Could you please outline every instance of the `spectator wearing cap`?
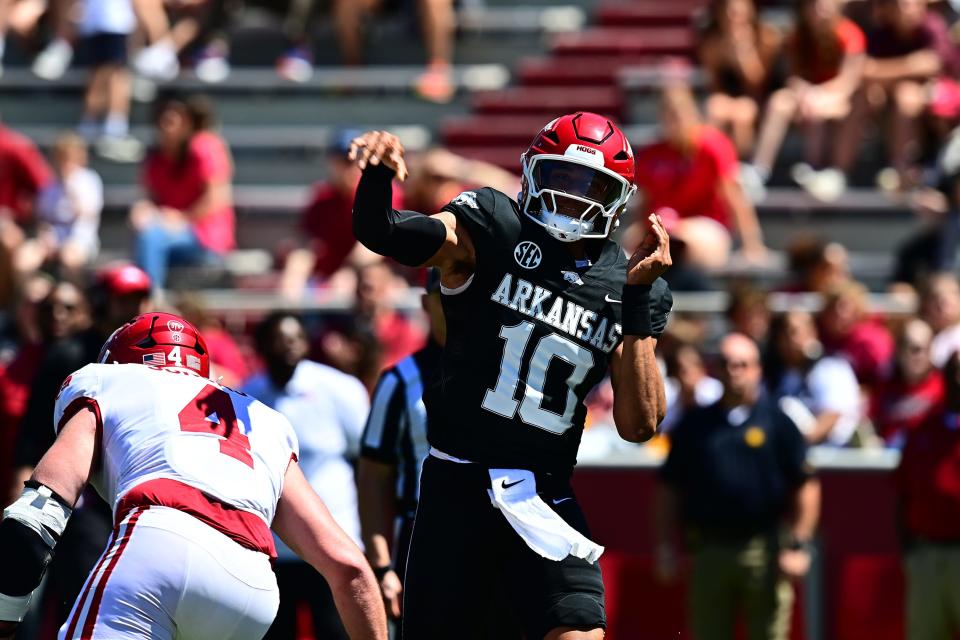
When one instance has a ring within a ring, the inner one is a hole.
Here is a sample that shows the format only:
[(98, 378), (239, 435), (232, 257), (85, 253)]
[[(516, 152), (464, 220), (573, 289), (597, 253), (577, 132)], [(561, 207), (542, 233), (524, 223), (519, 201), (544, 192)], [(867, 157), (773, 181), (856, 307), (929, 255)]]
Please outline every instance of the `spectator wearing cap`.
[[(369, 408), (369, 399), (366, 389), (358, 380), (330, 367), (307, 359), (309, 345), (303, 325), (297, 316), (287, 312), (274, 312), (266, 317), (255, 331), (255, 346), (264, 364), (264, 371), (248, 381), (242, 390), (285, 416), (293, 426), (300, 444), (299, 463), (308, 481), (322, 499), (341, 528), (359, 544), (360, 528), (353, 463), (359, 451), (360, 438)], [(309, 601), (315, 635), (320, 638), (347, 638), (328, 585), (320, 575), (277, 539), (278, 559), (276, 570), (280, 592), (280, 610), (266, 637), (270, 639), (285, 640), (296, 637), (297, 602), (304, 600)]]
[[(314, 185), (310, 202), (301, 213), (298, 225), (300, 244), (287, 253), (280, 286), (281, 292), (290, 299), (297, 299), (302, 296), (311, 282), (331, 287), (334, 291), (349, 292), (355, 285), (353, 266), (382, 259), (357, 242), (352, 229), (352, 206), (360, 171), (355, 165), (347, 160), (351, 140), (362, 132), (356, 130), (343, 130), (336, 135), (327, 157), (328, 178)], [(403, 192), (394, 184), (392, 206), (397, 209), (403, 209)]]
[(812, 543), (820, 511), (820, 487), (805, 461), (807, 446), (796, 426), (763, 391), (759, 348), (743, 334), (730, 334), (721, 341), (720, 350), (723, 397), (712, 405), (690, 411), (672, 432), (670, 453), (660, 471), (655, 504), (655, 519), (657, 534), (656, 569), (660, 579), (673, 580), (678, 568), (675, 540), (681, 530), (686, 533), (688, 551), (693, 558), (689, 597), (690, 624), (695, 640), (732, 638), (738, 618), (743, 618), (751, 640), (788, 638), (794, 593), (791, 580), (801, 580), (810, 568)]
[[(636, 182), (642, 194), (642, 210), (674, 209), (689, 228), (683, 235), (691, 263), (715, 268), (717, 260), (697, 257), (717, 255), (716, 246), (728, 245), (734, 236), (740, 241), (744, 256), (753, 261), (766, 261), (766, 249), (755, 209), (746, 197), (738, 180), (739, 167), (735, 148), (719, 130), (701, 124), (700, 115), (689, 86), (681, 84), (674, 84), (664, 89), (660, 104), (661, 140), (638, 151), (636, 158)], [(642, 215), (630, 230), (634, 237), (642, 235)]]
[(900, 500), (899, 523), (904, 534), (906, 581), (906, 636), (912, 640), (938, 640), (956, 637), (960, 632), (960, 353), (954, 351), (949, 357), (943, 370), (945, 385), (945, 406), (929, 420), (908, 434), (896, 476)]
[(99, 246), (99, 232), (100, 216), (103, 205), (103, 184), (98, 174), (88, 167), (87, 147), (82, 138), (73, 132), (59, 135), (53, 146), (55, 181), (37, 198), (36, 215), (38, 226), (36, 238), (24, 243), (17, 255), (17, 270), (26, 273), (36, 270), (45, 264), (61, 267), (68, 273), (77, 273), (98, 254)]
[(930, 421), (933, 415), (943, 410), (945, 387), (941, 371), (933, 366), (930, 347), (934, 333), (927, 323), (916, 317), (903, 324), (896, 339), (896, 350), (892, 367), (881, 384), (871, 396), (871, 417), (877, 433), (889, 447), (902, 448), (906, 438), (911, 432)]
[(764, 195), (763, 185), (769, 179), (784, 137), (792, 121), (802, 125), (805, 150), (805, 163), (795, 166), (792, 173), (796, 181), (817, 197), (827, 200), (839, 195), (816, 190), (837, 181), (826, 173), (817, 180), (811, 180), (826, 161), (837, 165), (839, 155), (845, 152), (829, 138), (827, 126), (840, 124), (850, 113), (852, 95), (859, 89), (865, 57), (866, 40), (862, 31), (855, 23), (842, 15), (842, 0), (800, 0), (795, 3), (794, 28), (787, 40), (786, 50), (790, 73), (784, 87), (774, 92), (767, 103), (752, 164), (744, 167), (742, 176), (747, 187), (755, 193), (755, 201)]
[(953, 273), (945, 272), (931, 275), (923, 285), (921, 295), (921, 314), (935, 332), (931, 345), (931, 359), (935, 367), (942, 368), (951, 354), (960, 349), (960, 282)]
[(161, 103), (155, 114), (156, 146), (148, 155), (143, 166), (142, 182), (149, 199), (135, 203), (130, 212), (131, 223), (136, 232), (136, 256), (138, 264), (147, 272), (157, 290), (166, 287), (168, 267), (219, 264), (223, 255), (235, 247), (235, 218), (231, 184), (233, 168), (228, 149), (222, 139), (211, 130), (212, 118), (208, 103), (198, 100), (169, 99)]
[(426, 404), (436, 389), (446, 331), (441, 300), (439, 272), (432, 268), (421, 301), (430, 323), (430, 336), (426, 346), (382, 373), (374, 392), (362, 439), (361, 455), (358, 467), (358, 480), (361, 525), (365, 552), (379, 580), (388, 614), (395, 619), (401, 616), (402, 585), (409, 542), (418, 503), (420, 470), (429, 450), (427, 435), (429, 427)]
[[(23, 481), (29, 478), (35, 466), (54, 442), (53, 411), (56, 397), (66, 377), (86, 365), (97, 361), (101, 347), (114, 330), (133, 317), (149, 310), (151, 283), (145, 272), (128, 263), (114, 263), (101, 269), (86, 292), (93, 321), (89, 328), (49, 344), (39, 365), (20, 427), (14, 452), (15, 490), (19, 493)], [(67, 618), (71, 603), (75, 601), (90, 571), (102, 552), (112, 528), (111, 508), (89, 487), (81, 497), (58, 547), (58, 553), (51, 566), (49, 578), (52, 587), (45, 596), (56, 616), (58, 626)]]
[(810, 443), (843, 446), (851, 444), (863, 418), (863, 411), (860, 389), (852, 367), (842, 358), (825, 355), (813, 317), (806, 311), (793, 310), (775, 317), (771, 327), (769, 366), (766, 371), (768, 388)]

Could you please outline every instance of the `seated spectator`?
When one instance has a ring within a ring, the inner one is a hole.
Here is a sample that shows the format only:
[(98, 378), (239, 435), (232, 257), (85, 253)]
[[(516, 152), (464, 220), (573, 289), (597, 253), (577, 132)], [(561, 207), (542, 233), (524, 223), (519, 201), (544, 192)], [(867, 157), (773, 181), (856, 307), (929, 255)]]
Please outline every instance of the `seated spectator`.
[[(453, 59), (455, 16), (452, 0), (418, 0), (420, 24), (427, 56), (426, 70), (416, 81), (414, 88), (421, 97), (432, 102), (447, 103), (454, 97), (455, 87), (453, 83), (451, 66)], [(333, 18), (336, 28), (343, 62), (350, 67), (362, 63), (363, 36), (363, 21), (369, 14), (385, 3), (381, 0), (335, 0), (332, 5), (334, 13)]]
[(851, 365), (861, 385), (871, 386), (880, 381), (885, 368), (893, 358), (894, 348), (893, 338), (883, 323), (869, 313), (868, 290), (860, 283), (849, 281), (834, 288), (826, 294), (823, 308), (818, 317), (821, 336), (826, 354), (844, 357)]
[(82, 291), (71, 282), (62, 281), (55, 284), (48, 294), (39, 304), (37, 320), (38, 339), (23, 342), (11, 362), (0, 369), (0, 489), (0, 499), (7, 499), (6, 488), (11, 487), (12, 479), (9, 473), (13, 468), (13, 450), (20, 424), (25, 414), (32, 385), (37, 374), (46, 351), (52, 344), (87, 328), (90, 321), (89, 311)]
[(813, 318), (807, 311), (791, 311), (775, 318), (771, 328), (769, 367), (765, 367), (767, 387), (779, 402), (782, 410), (790, 416), (810, 443), (840, 446), (851, 444), (863, 416), (860, 391), (855, 374), (849, 364), (842, 358), (825, 356)]
[[(311, 201), (301, 213), (299, 224), (299, 245), (287, 254), (280, 285), (281, 292), (290, 299), (299, 299), (311, 282), (329, 287), (332, 291), (342, 293), (355, 289), (355, 267), (382, 259), (357, 242), (352, 229), (352, 211), (354, 195), (360, 176), (360, 170), (346, 158), (350, 142), (360, 131), (344, 130), (336, 135), (327, 158), (329, 178), (314, 185)], [(393, 189), (393, 208), (403, 209), (403, 192), (396, 183)]]
[[(703, 125), (690, 88), (682, 84), (672, 84), (662, 93), (660, 114), (662, 139), (640, 150), (636, 157), (636, 181), (641, 193), (640, 211), (654, 211), (664, 208), (675, 209), (685, 227), (684, 240), (687, 246), (686, 259), (690, 264), (709, 268), (718, 266), (718, 247), (728, 244), (734, 231), (740, 240), (744, 256), (753, 262), (765, 262), (767, 253), (756, 213), (738, 181), (739, 169), (735, 151), (728, 139), (718, 129)], [(646, 216), (639, 217), (627, 234), (643, 235), (640, 226)]]
[(39, 323), (39, 311), (41, 302), (46, 299), (53, 287), (53, 281), (47, 274), (35, 273), (20, 279), (14, 300), (4, 314), (0, 314), (0, 368), (10, 362), (23, 345), (39, 342), (41, 338)]
[[(864, 62), (865, 38), (859, 27), (841, 14), (841, 0), (799, 0), (795, 5), (795, 27), (787, 42), (787, 57), (791, 71), (785, 86), (773, 93), (767, 105), (752, 165), (744, 166), (743, 177), (747, 190), (762, 198), (764, 184), (768, 180), (784, 137), (791, 122), (803, 125), (806, 163), (794, 168), (794, 176), (801, 185), (811, 188), (816, 185), (806, 179), (814, 168), (820, 168), (825, 161), (836, 165), (837, 146), (827, 132), (827, 125), (836, 125), (849, 115), (851, 104), (851, 97), (859, 87)], [(815, 193), (819, 198), (830, 199), (831, 194)]]
[(127, 40), (137, 27), (132, 0), (79, 0), (81, 19), (78, 26), (79, 47), (87, 52), (90, 70), (84, 97), (83, 114), (77, 131), (88, 141), (96, 143), (95, 150), (99, 155), (117, 162), (137, 162), (143, 155), (143, 145), (129, 134), (129, 120), (131, 96), (131, 75), (127, 66)]
[(708, 375), (706, 366), (700, 353), (693, 344), (681, 343), (673, 346), (665, 357), (666, 373), (664, 381), (667, 405), (666, 414), (660, 425), (660, 432), (668, 433), (680, 422), (688, 411), (695, 408), (710, 406), (723, 395), (723, 387), (720, 381)]
[(931, 359), (935, 367), (942, 368), (951, 354), (960, 349), (960, 283), (953, 273), (941, 273), (932, 276), (927, 280), (921, 294), (921, 315), (934, 331), (934, 337), (931, 344)]
[(787, 293), (819, 293), (824, 294), (844, 284), (850, 277), (848, 252), (841, 244), (827, 241), (819, 237), (799, 235), (793, 239), (787, 249), (791, 281), (780, 290)]
[(53, 159), (56, 178), (52, 185), (41, 194), (36, 203), (37, 237), (24, 243), (17, 255), (17, 270), (24, 273), (34, 271), (45, 265), (60, 267), (67, 273), (77, 273), (95, 257), (99, 249), (99, 232), (100, 216), (103, 205), (103, 184), (98, 174), (88, 167), (87, 148), (82, 138), (72, 132), (59, 136), (53, 147)]
[(145, 160), (142, 178), (148, 199), (134, 204), (130, 213), (131, 224), (136, 231), (136, 260), (150, 277), (156, 290), (165, 287), (168, 268), (172, 266), (192, 266), (218, 264), (224, 254), (235, 247), (235, 218), (231, 191), (232, 163), (224, 141), (209, 129), (210, 119), (208, 108), (198, 101), (185, 102), (170, 98), (162, 103), (155, 114), (156, 146)]
[[(24, 240), (23, 226), (33, 222), (34, 204), (37, 197), (53, 183), (52, 173), (44, 158), (32, 141), (0, 123), (0, 279), (13, 273), (11, 261), (16, 250)], [(0, 302), (7, 302), (9, 291), (0, 291)], [(12, 285), (11, 281), (1, 288), (8, 288)]]
[(729, 324), (729, 331), (746, 335), (759, 345), (761, 350), (765, 350), (767, 346), (771, 315), (767, 300), (767, 295), (765, 291), (757, 287), (746, 284), (735, 284), (729, 291), (730, 297), (726, 312), (726, 317)]
[[(365, 333), (372, 334), (379, 347), (377, 355), (381, 357), (373, 371), (363, 371), (361, 381), (375, 383), (380, 371), (395, 364), (424, 345), (426, 333), (423, 327), (416, 324), (394, 308), (402, 283), (386, 262), (374, 262), (357, 269), (357, 290), (352, 313), (340, 323), (331, 323), (327, 330), (320, 336), (319, 345), (323, 361), (349, 373), (366, 367), (364, 356), (372, 353), (366, 344)], [(372, 381), (365, 377), (372, 372)]]
[(891, 190), (905, 190), (917, 185), (919, 178), (915, 163), (919, 155), (918, 121), (927, 104), (926, 82), (936, 77), (952, 57), (952, 48), (944, 21), (937, 13), (927, 10), (927, 0), (877, 0), (875, 10), (876, 27), (867, 33), (867, 57), (863, 71), (863, 88), (856, 95), (851, 116), (846, 121), (836, 141), (838, 155), (834, 175), (842, 181), (834, 191), (840, 194), (845, 187), (845, 178), (856, 159), (863, 127), (870, 115), (888, 107), (892, 107), (887, 138), (888, 156), (892, 167), (878, 174), (879, 186)]
[(766, 99), (774, 81), (774, 69), (780, 48), (781, 36), (775, 28), (760, 21), (753, 0), (713, 0), (710, 5), (710, 21), (700, 43), (699, 57), (707, 77), (709, 92), (706, 105), (707, 120), (714, 126), (728, 134), (733, 141), (739, 156), (746, 157), (752, 152), (759, 105)]
[(201, 81), (214, 83), (224, 81), (230, 72), (226, 43), (215, 35), (215, 29), (223, 25), (228, 18), (226, 3), (221, 0), (135, 0), (141, 27), (149, 45), (141, 49), (133, 59), (134, 67), (141, 76), (160, 81), (169, 81), (175, 79), (181, 69), (180, 58), (193, 49), (197, 49), (193, 70)]
[(930, 349), (933, 333), (929, 325), (921, 319), (912, 319), (902, 326), (896, 341), (896, 351), (892, 369), (885, 372), (886, 377), (872, 395), (870, 412), (877, 435), (883, 439), (887, 446), (901, 448), (910, 433), (927, 422), (938, 412), (942, 411), (945, 391), (943, 377), (940, 371), (934, 367), (930, 357)]

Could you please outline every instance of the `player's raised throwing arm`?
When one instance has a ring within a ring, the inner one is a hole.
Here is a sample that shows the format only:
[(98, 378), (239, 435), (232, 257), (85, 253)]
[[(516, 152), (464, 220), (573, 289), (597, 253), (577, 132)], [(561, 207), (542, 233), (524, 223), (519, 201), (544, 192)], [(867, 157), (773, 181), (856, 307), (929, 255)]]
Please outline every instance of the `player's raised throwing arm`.
[(468, 276), (472, 272), (475, 260), (472, 244), (466, 231), (453, 214), (446, 212), (429, 215), (411, 211), (398, 211), (392, 208), (392, 180), (395, 174), (401, 182), (407, 175), (403, 147), (398, 138), (389, 132), (370, 131), (352, 141), (349, 157), (363, 172), (357, 188), (353, 211), (353, 228), (356, 238), (369, 249), (381, 255), (388, 256), (407, 266), (437, 266), (446, 276), (453, 271), (463, 271)]
[(296, 462), (291, 462), (285, 476), (283, 491), (272, 526), (281, 539), (301, 557), (323, 575), (331, 587), (339, 614), (351, 640), (386, 640), (388, 636), (385, 611), (378, 584), (363, 553), (336, 523), (319, 497), (310, 486)]
[(657, 279), (672, 263), (669, 247), (669, 238), (658, 215), (652, 214), (649, 219), (651, 228), (644, 241), (627, 264), (628, 274), (621, 301), (622, 315), (623, 343), (615, 352), (611, 362), (611, 374), (614, 391), (614, 418), (619, 434), (625, 439), (632, 442), (646, 441), (653, 436), (666, 411), (665, 391), (654, 353), (657, 337), (662, 333), (672, 300), (664, 282)]

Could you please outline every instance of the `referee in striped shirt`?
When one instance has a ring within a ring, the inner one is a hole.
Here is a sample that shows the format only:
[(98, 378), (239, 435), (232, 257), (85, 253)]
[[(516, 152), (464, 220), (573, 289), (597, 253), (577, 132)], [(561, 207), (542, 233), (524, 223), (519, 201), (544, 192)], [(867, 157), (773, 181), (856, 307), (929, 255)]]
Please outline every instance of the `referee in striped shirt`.
[(429, 450), (427, 435), (427, 413), (422, 394), (439, 373), (441, 353), (446, 331), (440, 295), (439, 272), (431, 268), (421, 303), (430, 320), (430, 336), (427, 346), (383, 372), (374, 391), (370, 413), (364, 430), (358, 470), (359, 504), (362, 534), (367, 557), (379, 581), (388, 615), (398, 620), (401, 616), (402, 584), (411, 532), (419, 498), (419, 481), (421, 466)]

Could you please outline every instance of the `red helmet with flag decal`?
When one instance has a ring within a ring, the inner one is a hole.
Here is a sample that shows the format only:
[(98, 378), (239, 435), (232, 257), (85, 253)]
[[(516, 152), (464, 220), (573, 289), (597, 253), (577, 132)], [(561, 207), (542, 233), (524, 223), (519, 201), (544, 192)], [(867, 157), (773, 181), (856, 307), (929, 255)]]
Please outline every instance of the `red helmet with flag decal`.
[(205, 377), (209, 377), (210, 371), (209, 353), (204, 339), (192, 324), (176, 315), (160, 312), (154, 312), (137, 316), (115, 331), (103, 346), (97, 361), (101, 363), (127, 363), (144, 364), (165, 367), (183, 367), (194, 371)]
[(578, 112), (553, 120), (540, 131), (527, 151), (521, 156), (522, 170), (522, 188), (519, 199), (522, 210), (556, 239), (567, 242), (593, 238), (606, 238), (615, 227), (616, 220), (635, 191), (634, 178), (634, 156), (630, 144), (620, 129), (609, 118), (588, 112)]

